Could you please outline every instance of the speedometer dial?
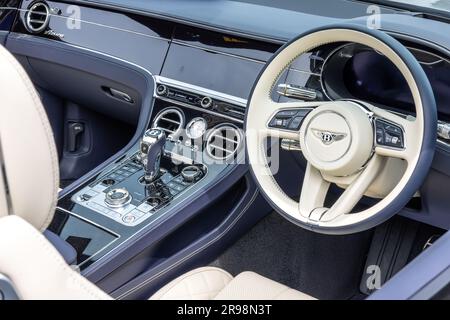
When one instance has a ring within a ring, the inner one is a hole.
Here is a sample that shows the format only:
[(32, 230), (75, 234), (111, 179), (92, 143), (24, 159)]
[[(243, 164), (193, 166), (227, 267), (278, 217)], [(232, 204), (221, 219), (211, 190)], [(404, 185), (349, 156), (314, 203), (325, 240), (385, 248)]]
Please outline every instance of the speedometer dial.
[(207, 124), (205, 119), (201, 117), (198, 117), (193, 119), (187, 124), (186, 129), (186, 134), (189, 138), (194, 139), (198, 139), (203, 136), (206, 131), (207, 127)]

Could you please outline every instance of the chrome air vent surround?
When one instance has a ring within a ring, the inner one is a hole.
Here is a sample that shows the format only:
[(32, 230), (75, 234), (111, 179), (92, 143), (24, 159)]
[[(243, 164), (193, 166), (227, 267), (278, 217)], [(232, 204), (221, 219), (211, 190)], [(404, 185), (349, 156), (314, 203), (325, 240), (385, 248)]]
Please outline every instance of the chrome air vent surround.
[(217, 126), (210, 132), (207, 138), (206, 145), (206, 150), (209, 156), (215, 159), (220, 160), (227, 160), (234, 156), (237, 152), (241, 144), (242, 139), (242, 135), (239, 128), (234, 125), (229, 123), (225, 123)]
[(163, 130), (166, 134), (167, 138), (171, 140), (177, 140), (180, 135), (185, 123), (185, 117), (183, 111), (178, 108), (172, 107), (164, 109), (158, 113), (153, 122), (152, 128), (157, 128)]
[(26, 14), (25, 23), (28, 30), (33, 33), (37, 33), (41, 32), (48, 26), (50, 15), (50, 10), (47, 4), (43, 2), (37, 2), (31, 6)]

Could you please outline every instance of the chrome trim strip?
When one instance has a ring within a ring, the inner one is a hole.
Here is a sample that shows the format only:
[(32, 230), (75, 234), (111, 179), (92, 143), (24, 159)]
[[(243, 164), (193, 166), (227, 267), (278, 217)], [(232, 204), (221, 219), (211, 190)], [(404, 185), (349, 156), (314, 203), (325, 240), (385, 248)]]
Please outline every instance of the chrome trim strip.
[[(110, 58), (139, 69), (144, 73), (155, 81), (155, 76), (148, 70), (141, 66), (137, 64), (121, 58), (116, 56), (115, 56), (92, 49), (85, 47), (66, 42), (62, 43), (57, 41), (61, 46), (66, 46), (84, 51), (103, 56)], [(25, 34), (15, 32), (11, 32), (8, 37), (14, 37), (15, 39), (26, 40), (29, 38), (35, 39), (39, 41), (43, 41), (51, 44), (56, 42), (55, 41), (47, 38), (35, 35)]]
[[(176, 80), (157, 75), (155, 77), (156, 82), (158, 83), (176, 87), (182, 90), (188, 91), (220, 100), (243, 107), (246, 107), (247, 103), (247, 100), (242, 98), (220, 92), (191, 84)], [(162, 97), (155, 95), (160, 98)]]
[[(203, 251), (208, 247), (219, 240), (228, 233), (230, 229), (232, 229), (247, 211), (254, 202), (259, 194), (259, 190), (255, 190), (255, 191), (252, 197), (241, 211), (237, 217), (230, 223), (225, 230), (193, 252), (190, 253), (165, 269), (161, 271), (152, 277), (144, 281), (137, 286), (130, 289), (116, 298), (119, 299), (123, 299), (128, 295), (138, 290), (144, 286), (148, 283), (158, 278), (169, 271), (176, 267), (185, 261), (189, 259)], [(189, 250), (189, 247), (184, 249), (185, 250)], [(220, 228), (220, 224), (219, 226), (216, 228)]]
[(309, 71), (302, 70), (290, 67), (288, 70), (288, 71), (292, 71), (301, 73), (308, 74), (312, 76), (314, 76), (321, 77), (321, 73), (316, 73)]
[[(170, 39), (165, 38), (147, 34), (139, 32), (121, 28), (107, 25), (99, 23), (89, 21), (80, 19), (71, 18), (64, 16), (52, 14), (49, 14), (49, 17), (53, 17), (63, 19), (75, 21), (106, 28), (114, 30), (133, 34), (146, 37), (160, 40), (165, 41), (170, 41)], [(27, 9), (16, 9), (19, 11), (25, 13), (30, 11)]]
[(255, 34), (246, 33), (238, 30), (225, 30), (221, 27), (206, 24), (197, 22), (193, 20), (189, 20), (178, 17), (172, 15), (149, 11), (140, 10), (112, 4), (102, 3), (90, 0), (77, 0), (77, 4), (81, 5), (85, 5), (93, 7), (98, 10), (114, 10), (126, 13), (130, 13), (137, 14), (144, 17), (154, 18), (172, 22), (181, 23), (188, 26), (201, 28), (212, 31), (224, 33), (241, 37), (245, 37), (249, 39), (276, 44), (281, 46), (289, 40), (287, 39), (275, 39), (267, 36)]
[[(441, 52), (446, 55), (450, 57), (450, 50), (440, 45), (433, 42), (416, 37), (401, 33), (397, 32), (385, 31), (386, 33), (395, 38), (398, 40), (405, 40), (420, 44), (421, 45), (432, 48), (437, 51)], [(446, 60), (448, 59), (443, 58)]]
[(450, 149), (450, 143), (448, 142), (443, 141), (443, 140), (438, 138), (437, 141), (437, 143), (444, 147), (448, 150)]
[(434, 57), (437, 58), (437, 61), (431, 62), (426, 62), (420, 61), (415, 57), (419, 62), (420, 64), (427, 65), (431, 65), (436, 64), (443, 61), (450, 63), (450, 60), (445, 58), (438, 55), (422, 49), (416, 48), (409, 46), (405, 46), (408, 50), (413, 51), (424, 53)]

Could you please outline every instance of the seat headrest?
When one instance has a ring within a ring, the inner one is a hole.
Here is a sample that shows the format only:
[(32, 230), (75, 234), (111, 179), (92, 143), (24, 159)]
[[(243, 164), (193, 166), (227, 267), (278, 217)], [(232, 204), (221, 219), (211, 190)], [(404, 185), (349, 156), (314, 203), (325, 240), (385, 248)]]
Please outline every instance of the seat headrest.
[(30, 223), (39, 230), (43, 231), (47, 228), (53, 217), (57, 198), (59, 179), (59, 172), (58, 161), (53, 134), (46, 114), (39, 97), (31, 81), (23, 68), (16, 60), (4, 47), (0, 45), (0, 97), (1, 101), (0, 112), (0, 165), (3, 165), (3, 175), (0, 169), (0, 217), (12, 214), (18, 215)]

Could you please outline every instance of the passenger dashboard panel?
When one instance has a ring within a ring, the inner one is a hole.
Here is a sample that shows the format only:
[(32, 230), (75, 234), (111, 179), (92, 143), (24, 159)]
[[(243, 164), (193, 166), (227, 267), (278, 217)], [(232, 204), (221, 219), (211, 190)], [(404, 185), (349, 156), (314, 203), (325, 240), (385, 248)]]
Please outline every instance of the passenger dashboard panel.
[(39, 2), (23, 1), (21, 9), (12, 28), (12, 32), (40, 37), (74, 46), (96, 51), (140, 65), (153, 73), (159, 73), (162, 67), (165, 55), (169, 46), (172, 29), (172, 24), (162, 20), (142, 17), (137, 15), (120, 13), (112, 11), (107, 12), (103, 10), (92, 8), (86, 6), (80, 7), (61, 2), (47, 1), (50, 13), (47, 26), (42, 32), (36, 33), (27, 28), (26, 18), (30, 4)]

